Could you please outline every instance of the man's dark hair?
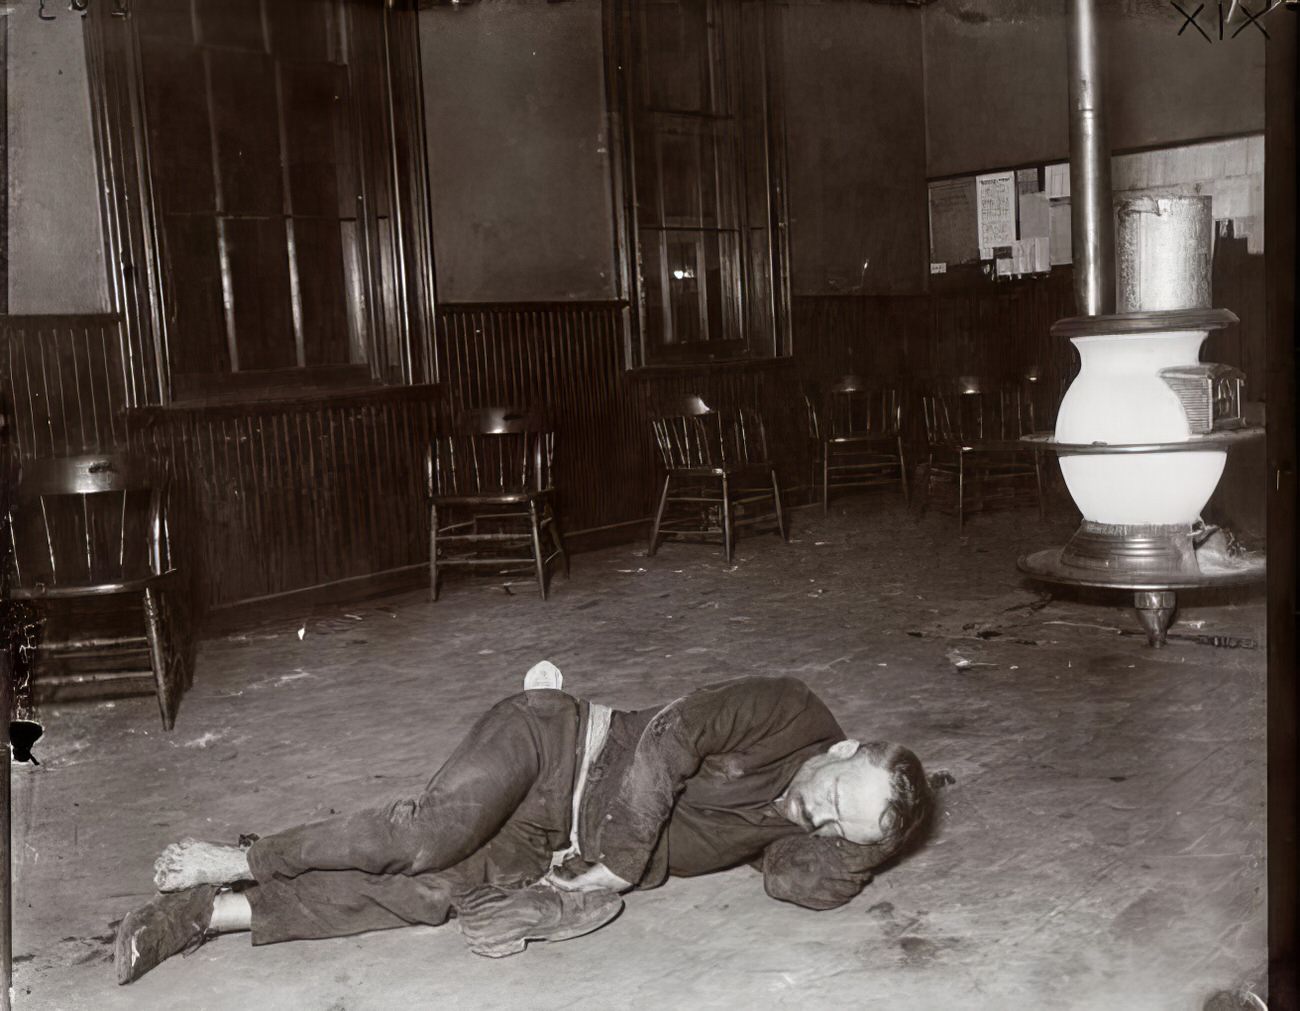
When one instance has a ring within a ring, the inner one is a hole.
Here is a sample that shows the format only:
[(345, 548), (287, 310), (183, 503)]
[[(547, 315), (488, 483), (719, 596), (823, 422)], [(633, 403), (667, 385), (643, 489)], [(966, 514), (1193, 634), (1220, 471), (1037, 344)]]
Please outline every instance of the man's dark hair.
[(861, 751), (866, 754), (873, 764), (889, 773), (892, 786), (892, 796), (880, 821), (884, 832), (878, 847), (882, 861), (896, 855), (930, 817), (934, 804), (933, 793), (917, 755), (901, 745), (885, 742), (872, 742), (863, 745)]

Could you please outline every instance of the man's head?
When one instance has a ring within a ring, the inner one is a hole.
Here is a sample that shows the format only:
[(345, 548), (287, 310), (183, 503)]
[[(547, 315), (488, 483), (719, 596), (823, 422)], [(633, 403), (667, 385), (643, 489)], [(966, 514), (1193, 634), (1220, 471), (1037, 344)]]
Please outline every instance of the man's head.
[(881, 862), (896, 853), (928, 816), (932, 803), (932, 793), (919, 760), (912, 752), (897, 744), (848, 740), (833, 745), (827, 753), (807, 759), (776, 803), (783, 815), (816, 835), (838, 837), (857, 844), (878, 846)]

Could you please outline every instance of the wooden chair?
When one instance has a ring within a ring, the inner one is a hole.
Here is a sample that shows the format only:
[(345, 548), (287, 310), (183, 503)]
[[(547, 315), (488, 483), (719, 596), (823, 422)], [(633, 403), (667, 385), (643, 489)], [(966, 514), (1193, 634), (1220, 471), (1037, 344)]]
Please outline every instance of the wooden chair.
[(805, 391), (810, 437), (815, 444), (821, 471), (823, 513), (828, 512), (831, 487), (854, 488), (899, 484), (906, 502), (910, 501), (902, 432), (902, 399), (894, 388), (872, 388), (857, 376), (847, 375), (838, 380), (821, 396), (813, 387)]
[(999, 496), (1014, 505), (1022, 485), (1031, 489), (1042, 519), (1044, 509), (1040, 453), (1018, 441), (1020, 435), (1035, 432), (1032, 401), (1019, 384), (990, 387), (977, 377), (964, 377), (951, 387), (933, 390), (922, 397), (929, 454), (926, 488), (927, 507), (936, 484), (953, 483), (956, 487), (956, 508), (960, 531), (964, 526), (968, 495), (973, 494), (978, 503), (987, 504)]
[[(489, 407), (463, 411), (451, 431), (434, 439), (425, 459), (430, 515), (430, 599), (438, 600), (440, 568), (447, 566), (494, 567), (507, 570), (532, 566), (542, 600), (547, 598), (547, 566), (558, 556), (568, 577), (569, 563), (555, 516), (552, 477), (554, 434), (539, 413), (511, 407)], [(545, 554), (542, 542), (544, 534), (550, 537), (554, 550)]]
[[(754, 526), (773, 519), (783, 541), (787, 536), (781, 504), (779, 482), (769, 457), (764, 425), (758, 413), (751, 409), (713, 410), (699, 396), (691, 395), (664, 404), (652, 424), (666, 474), (652, 527), (648, 553), (654, 555), (662, 538), (709, 540), (720, 534), (727, 562), (732, 560), (737, 526)], [(773, 511), (737, 517), (738, 509), (747, 513), (754, 504), (771, 500)]]
[(105, 658), (147, 647), (149, 670), (123, 669), (38, 675), (38, 690), (113, 690), (129, 680), (152, 677), (164, 729), (172, 729), (180, 698), (192, 677), (188, 615), (171, 555), (167, 513), (169, 482), (154, 464), (123, 454), (94, 454), (24, 462), (15, 505), (10, 515), (11, 597), (42, 605), (55, 601), (81, 601), (83, 608), (89, 599), (139, 594), (143, 604), (144, 635), (90, 636), (39, 644), (40, 656), (65, 662), (77, 655)]

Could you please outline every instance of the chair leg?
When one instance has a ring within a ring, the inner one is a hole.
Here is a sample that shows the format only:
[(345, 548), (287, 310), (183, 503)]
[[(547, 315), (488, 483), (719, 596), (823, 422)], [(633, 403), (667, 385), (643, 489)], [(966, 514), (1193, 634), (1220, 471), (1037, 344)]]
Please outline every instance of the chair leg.
[(657, 550), (660, 529), (663, 516), (665, 511), (671, 480), (671, 474), (667, 474), (665, 478), (657, 509), (653, 520), (648, 549), (648, 556), (653, 556)]
[(542, 600), (547, 600), (547, 595), (545, 559), (542, 552), (540, 523), (537, 504), (536, 500), (529, 500), (529, 507), (530, 529), (534, 560), (540, 595)]
[(1035, 476), (1038, 505), (1038, 509), (1040, 522), (1045, 520), (1045, 505), (1043, 487), (1041, 460), (1041, 454), (1035, 450), (1033, 455), (1034, 459)]
[(783, 541), (788, 540), (788, 532), (786, 528), (781, 501), (781, 494), (778, 479), (774, 467), (771, 471), (771, 480), (773, 491), (773, 496), (775, 511), (778, 527), (778, 533)]
[(435, 602), (439, 599), (438, 546), (438, 535), (439, 513), (437, 506), (431, 504), (430, 509), (429, 575), (429, 598), (431, 602)]
[(544, 509), (543, 517), (547, 524), (550, 535), (561, 558), (564, 576), (567, 580), (570, 574), (570, 566), (569, 557), (563, 543), (562, 537), (558, 527), (554, 509), (548, 500)]
[(168, 669), (162, 639), (160, 604), (157, 591), (151, 587), (147, 587), (144, 592), (144, 607), (147, 639), (159, 706), (164, 730), (171, 730), (174, 722), (172, 692), (168, 677)]
[(724, 549), (724, 555), (726, 562), (731, 563), (733, 552), (733, 532), (732, 509), (728, 477), (724, 474), (721, 479), (722, 485), (722, 498)]
[(822, 482), (823, 496), (823, 514), (828, 516), (829, 504), (829, 480), (831, 447), (830, 443), (823, 443), (823, 478)]
[(958, 477), (958, 509), (959, 533), (964, 529), (964, 506), (965, 484), (965, 469), (964, 464), (965, 458), (965, 454), (958, 451), (959, 468)]
[(907, 467), (904, 452), (903, 441), (900, 434), (897, 440), (899, 462), (900, 480), (906, 507), (910, 507), (910, 496)]

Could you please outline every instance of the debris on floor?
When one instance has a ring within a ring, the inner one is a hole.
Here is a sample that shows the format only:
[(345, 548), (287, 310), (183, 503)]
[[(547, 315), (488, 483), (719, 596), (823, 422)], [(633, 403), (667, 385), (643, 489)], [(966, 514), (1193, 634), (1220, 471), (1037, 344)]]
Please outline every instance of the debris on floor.
[(945, 655), (949, 662), (956, 668), (963, 671), (975, 669), (997, 668), (998, 664), (990, 662), (973, 661), (966, 657), (956, 650), (951, 650)]

